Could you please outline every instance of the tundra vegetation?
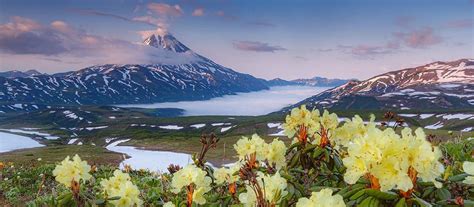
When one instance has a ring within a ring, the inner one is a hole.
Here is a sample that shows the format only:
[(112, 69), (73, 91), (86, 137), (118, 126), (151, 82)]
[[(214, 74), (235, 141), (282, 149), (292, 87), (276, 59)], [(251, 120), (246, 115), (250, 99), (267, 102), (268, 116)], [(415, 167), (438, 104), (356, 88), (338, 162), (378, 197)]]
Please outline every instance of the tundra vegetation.
[(474, 139), (454, 139), (441, 143), (420, 129), (403, 128), (403, 120), (397, 119), (395, 114), (387, 112), (384, 117), (386, 124), (376, 125), (374, 115), (367, 122), (357, 115), (340, 123), (336, 114), (327, 111), (309, 110), (302, 106), (291, 110), (283, 125), (286, 135), (292, 141), (289, 145), (278, 138), (268, 142), (256, 134), (239, 139), (233, 146), (238, 157), (238, 161), (219, 168), (208, 166), (205, 155), (218, 146), (219, 138), (213, 134), (203, 135), (200, 140), (201, 148), (193, 157), (193, 163), (186, 166), (169, 165), (168, 172), (155, 172), (123, 166), (120, 170), (111, 165), (91, 165), (77, 155), (73, 155), (56, 164), (47, 164), (38, 159), (22, 165), (0, 162), (0, 198), (11, 205), (42, 206), (245, 206), (269, 207), (278, 206), (329, 206), (333, 207), (346, 206), (398, 206), (474, 206)]

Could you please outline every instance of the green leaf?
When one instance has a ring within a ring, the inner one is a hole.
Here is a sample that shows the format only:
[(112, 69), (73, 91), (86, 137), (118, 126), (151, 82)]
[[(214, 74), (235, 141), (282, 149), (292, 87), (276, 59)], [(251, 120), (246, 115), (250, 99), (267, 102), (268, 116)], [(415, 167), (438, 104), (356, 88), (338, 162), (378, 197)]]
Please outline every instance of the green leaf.
[(360, 190), (356, 193), (350, 197), (350, 200), (355, 200), (359, 198), (365, 194), (365, 190), (367, 189), (364, 189)]
[(114, 196), (114, 197), (107, 198), (107, 200), (118, 200), (122, 197), (118, 196)]
[(440, 200), (447, 200), (451, 198), (451, 193), (445, 188), (440, 188), (435, 191), (436, 197)]
[(368, 207), (371, 205), (369, 205), (373, 199), (373, 197), (368, 197), (364, 199), (358, 206), (359, 207)]
[(406, 200), (407, 199), (403, 198), (399, 200), (395, 205), (395, 207), (407, 207)]
[(356, 193), (360, 191), (365, 187), (363, 186), (352, 186), (352, 190), (350, 190), (347, 192), (343, 194), (342, 195), (344, 199), (346, 199), (350, 197)]
[(313, 152), (312, 158), (313, 157), (315, 159), (319, 157), (324, 151), (324, 150), (320, 148), (316, 148)]
[(432, 205), (426, 201), (420, 198), (416, 197), (412, 199), (413, 201), (417, 203), (420, 207), (431, 207)]
[(307, 145), (303, 151), (303, 153), (306, 153), (314, 149), (315, 147), (316, 149), (316, 145), (308, 145), (308, 147)]
[(104, 205), (105, 204), (105, 200), (103, 199), (99, 199), (95, 201), (95, 204), (98, 205)]
[(366, 192), (365, 192), (367, 195), (372, 196), (379, 199), (386, 200), (393, 200), (397, 198), (398, 198), (398, 194), (391, 192), (383, 192), (378, 190), (370, 189), (366, 189)]
[(426, 197), (434, 192), (436, 188), (433, 186), (429, 186), (431, 187), (427, 187), (426, 189), (424, 189), (423, 195), (422, 193), (422, 198), (426, 198)]
[(449, 177), (448, 180), (452, 182), (458, 182), (463, 180), (469, 175), (467, 174), (463, 173), (465, 174), (460, 174), (453, 176)]

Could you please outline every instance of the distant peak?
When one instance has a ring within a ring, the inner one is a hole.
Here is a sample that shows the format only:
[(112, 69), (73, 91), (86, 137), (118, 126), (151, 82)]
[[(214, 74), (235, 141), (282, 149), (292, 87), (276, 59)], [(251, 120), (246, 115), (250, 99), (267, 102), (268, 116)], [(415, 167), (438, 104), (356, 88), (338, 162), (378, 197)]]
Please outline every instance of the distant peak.
[(149, 37), (145, 39), (143, 43), (146, 45), (158, 48), (162, 48), (166, 50), (168, 50), (179, 53), (183, 53), (191, 50), (175, 38), (174, 36), (167, 32), (161, 32), (159, 33), (150, 35)]

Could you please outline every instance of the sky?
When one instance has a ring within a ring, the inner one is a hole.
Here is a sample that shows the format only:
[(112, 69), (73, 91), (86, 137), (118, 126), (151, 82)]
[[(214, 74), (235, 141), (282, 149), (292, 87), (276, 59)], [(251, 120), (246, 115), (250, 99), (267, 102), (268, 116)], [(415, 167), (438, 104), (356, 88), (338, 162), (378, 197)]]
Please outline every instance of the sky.
[(0, 0), (0, 71), (36, 69), (43, 72), (53, 73), (76, 70), (93, 65), (112, 63), (147, 63), (146, 52), (135, 47), (150, 33), (168, 32), (194, 51), (222, 65), (241, 72), (268, 79), (277, 78), (292, 79), (319, 76), (333, 78), (350, 78), (365, 79), (388, 71), (423, 65), (436, 61), (449, 61), (465, 58), (474, 58), (474, 0), (279, 0), (268, 1), (234, 0), (179, 0), (175, 1), (117, 0), (44, 0), (40, 1), (12, 0)]

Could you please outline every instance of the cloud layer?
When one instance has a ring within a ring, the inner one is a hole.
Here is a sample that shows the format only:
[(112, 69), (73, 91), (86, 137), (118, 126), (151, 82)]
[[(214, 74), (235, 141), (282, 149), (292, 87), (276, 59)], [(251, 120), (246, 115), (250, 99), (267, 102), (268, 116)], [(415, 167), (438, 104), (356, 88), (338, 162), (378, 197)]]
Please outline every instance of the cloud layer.
[[(101, 36), (93, 35), (89, 34), (84, 31), (71, 26), (65, 22), (57, 20), (47, 25), (43, 25), (33, 20), (26, 18), (25, 17), (12, 17), (10, 22), (0, 25), (0, 54), (4, 57), (12, 57), (16, 59), (20, 59), (35, 56), (43, 60), (85, 66), (96, 64), (179, 64), (190, 62), (196, 59), (192, 54), (177, 54), (165, 50), (137, 44), (122, 40), (106, 38)], [(9, 62), (11, 58), (1, 58)], [(159, 33), (158, 29), (152, 32)]]
[(236, 41), (234, 42), (233, 43), (233, 47), (236, 49), (245, 51), (262, 52), (271, 52), (287, 50), (288, 49), (278, 46), (273, 46), (266, 43), (255, 41)]

